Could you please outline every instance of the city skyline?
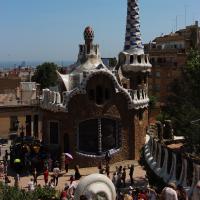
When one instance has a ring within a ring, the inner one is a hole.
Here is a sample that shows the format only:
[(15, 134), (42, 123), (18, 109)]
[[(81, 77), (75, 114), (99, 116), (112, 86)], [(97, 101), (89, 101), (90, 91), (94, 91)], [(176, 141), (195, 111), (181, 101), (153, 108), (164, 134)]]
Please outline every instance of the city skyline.
[[(116, 57), (123, 48), (125, 35), (126, 0), (108, 0), (95, 1), (89, 0), (85, 1), (75, 0), (67, 0), (69, 1), (60, 0), (58, 4), (54, 0), (42, 1), (39, 0), (26, 2), (25, 0), (17, 1), (0, 1), (0, 19), (1, 31), (0, 44), (2, 48), (0, 50), (0, 61), (39, 61), (37, 60), (46, 61), (75, 61), (77, 57), (78, 47), (79, 43), (83, 43), (83, 30), (88, 25), (92, 26), (95, 32), (95, 43), (100, 44), (100, 50), (103, 57)], [(175, 29), (184, 28), (185, 24), (190, 25), (196, 20), (200, 20), (200, 15), (198, 11), (200, 4), (199, 0), (192, 0), (189, 2), (186, 0), (177, 0), (175, 3), (173, 0), (165, 1), (154, 0), (150, 2), (144, 0), (140, 0), (140, 15), (142, 38), (144, 43), (148, 42), (157, 36), (175, 31)]]

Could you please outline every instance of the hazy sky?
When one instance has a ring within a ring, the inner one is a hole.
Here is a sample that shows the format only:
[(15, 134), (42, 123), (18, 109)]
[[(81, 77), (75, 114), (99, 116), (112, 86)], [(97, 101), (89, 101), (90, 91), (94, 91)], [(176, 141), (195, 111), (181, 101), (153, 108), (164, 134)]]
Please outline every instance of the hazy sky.
[[(101, 53), (103, 57), (117, 56), (123, 47), (125, 31), (126, 11), (127, 0), (0, 0), (0, 61), (36, 61), (40, 60), (45, 61), (76, 60), (78, 51), (78, 44), (83, 42), (83, 30), (87, 25), (91, 25), (95, 32), (95, 43), (100, 44)], [(168, 33), (175, 29), (176, 25), (176, 15), (179, 29), (185, 26), (185, 7), (187, 12), (187, 26), (196, 20), (200, 20), (200, 0), (140, 0), (140, 10), (142, 37), (144, 42), (148, 42), (162, 33)]]

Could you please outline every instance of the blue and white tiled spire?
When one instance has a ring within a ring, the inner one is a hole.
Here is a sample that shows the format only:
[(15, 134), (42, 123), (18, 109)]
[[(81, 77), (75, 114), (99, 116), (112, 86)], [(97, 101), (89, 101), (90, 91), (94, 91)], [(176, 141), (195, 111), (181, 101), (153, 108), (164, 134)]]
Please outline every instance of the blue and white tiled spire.
[(128, 0), (127, 16), (126, 33), (124, 49), (125, 51), (130, 50), (135, 50), (137, 49), (141, 51), (143, 48), (141, 37), (140, 26), (139, 13), (139, 9), (138, 0)]

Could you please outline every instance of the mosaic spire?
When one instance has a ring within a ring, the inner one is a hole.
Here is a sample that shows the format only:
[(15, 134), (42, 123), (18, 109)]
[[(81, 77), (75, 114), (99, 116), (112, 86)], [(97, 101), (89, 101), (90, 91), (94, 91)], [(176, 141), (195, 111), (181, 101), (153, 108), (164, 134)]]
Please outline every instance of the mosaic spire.
[(143, 47), (141, 37), (140, 27), (139, 12), (139, 5), (138, 0), (128, 0), (127, 16), (126, 33), (124, 49), (126, 52), (126, 50), (137, 49), (143, 50)]

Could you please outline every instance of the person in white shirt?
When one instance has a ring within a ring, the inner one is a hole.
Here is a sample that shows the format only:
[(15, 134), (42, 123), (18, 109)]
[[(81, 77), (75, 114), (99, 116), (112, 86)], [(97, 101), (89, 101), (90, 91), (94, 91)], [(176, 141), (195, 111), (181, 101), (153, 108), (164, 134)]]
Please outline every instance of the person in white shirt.
[(58, 184), (58, 179), (60, 172), (60, 171), (59, 167), (55, 167), (53, 170), (54, 184), (56, 187)]
[(167, 184), (169, 185), (163, 189), (161, 195), (161, 199), (164, 200), (178, 200), (176, 189), (176, 185), (175, 184), (171, 182), (172, 183)]
[(31, 179), (28, 184), (28, 190), (30, 191), (34, 191), (35, 190), (34, 181), (32, 178)]

